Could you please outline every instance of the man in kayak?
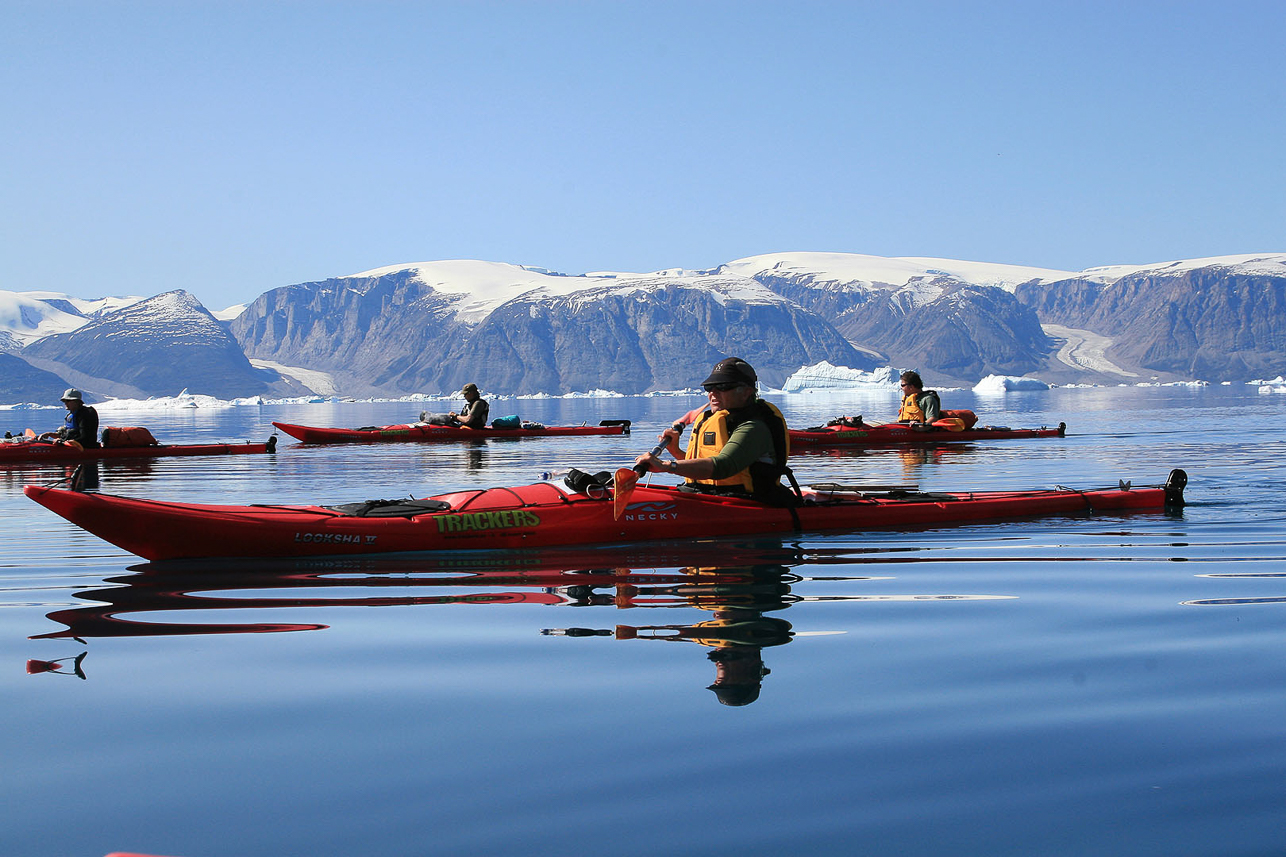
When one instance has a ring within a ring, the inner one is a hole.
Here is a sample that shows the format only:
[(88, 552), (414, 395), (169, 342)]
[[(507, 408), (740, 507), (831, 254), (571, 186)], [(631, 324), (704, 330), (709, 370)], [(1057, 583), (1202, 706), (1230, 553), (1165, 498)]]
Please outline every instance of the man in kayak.
[(907, 371), (902, 373), (900, 380), (902, 403), (897, 422), (915, 424), (929, 424), (941, 419), (942, 415), (939, 395), (936, 391), (923, 389), (924, 385), (920, 375), (915, 371)]
[(674, 460), (666, 461), (651, 453), (640, 456), (635, 463), (647, 470), (672, 473), (684, 477), (694, 489), (722, 493), (743, 493), (776, 505), (795, 505), (798, 497), (781, 483), (781, 477), (790, 473), (787, 467), (788, 445), (786, 422), (778, 409), (757, 396), (757, 375), (752, 367), (742, 359), (734, 357), (718, 362), (703, 384), (710, 403), (694, 422), (686, 454), (680, 451), (677, 444), (680, 432), (673, 428), (667, 429), (659, 438), (665, 441)]
[(41, 440), (73, 441), (86, 449), (99, 449), (98, 432), (99, 418), (95, 409), (91, 406), (84, 404), (82, 393), (76, 389), (67, 389), (62, 397), (62, 402), (68, 411), (64, 419), (64, 426), (56, 432), (45, 433), (40, 436)]
[(454, 426), (478, 429), (486, 427), (488, 418), (489, 406), (486, 400), (481, 398), (477, 386), (471, 382), (463, 387), (462, 392), (466, 400), (466, 406), (459, 413), (452, 411), (447, 416), (449, 423)]

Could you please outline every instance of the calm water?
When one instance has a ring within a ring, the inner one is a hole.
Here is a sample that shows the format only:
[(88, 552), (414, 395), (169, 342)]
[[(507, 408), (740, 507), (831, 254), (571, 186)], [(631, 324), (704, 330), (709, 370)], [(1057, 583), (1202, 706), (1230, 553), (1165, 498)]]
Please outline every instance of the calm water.
[[(1286, 397), (1239, 387), (1055, 390), (986, 398), (952, 392), (946, 404), (974, 408), (992, 425), (1070, 424), (1068, 438), (930, 450), (801, 455), (794, 461), (800, 480), (911, 484), (930, 489), (1159, 484), (1174, 466), (1191, 474), (1183, 513), (1070, 518), (922, 531), (523, 554), (197, 566), (183, 574), (161, 573), (53, 516), (21, 496), (21, 485), (63, 478), (62, 467), (0, 467), (0, 689), (0, 855), (97, 857), (117, 849), (193, 857), (540, 854), (1265, 855), (1286, 852), (1286, 439)], [(286, 438), (276, 455), (102, 464), (102, 491), (213, 502), (336, 502), (527, 482), (547, 468), (609, 469), (626, 464), (695, 399), (495, 401), (491, 410), (551, 424), (633, 418), (633, 437), (302, 449)], [(146, 424), (164, 441), (264, 439), (274, 420), (349, 426), (406, 421), (421, 405), (293, 405), (104, 416), (104, 424)], [(795, 427), (858, 411), (872, 419), (893, 413), (890, 394), (775, 397)], [(8, 430), (58, 425), (53, 411), (0, 412)], [(28, 674), (30, 661), (52, 662), (53, 670)]]

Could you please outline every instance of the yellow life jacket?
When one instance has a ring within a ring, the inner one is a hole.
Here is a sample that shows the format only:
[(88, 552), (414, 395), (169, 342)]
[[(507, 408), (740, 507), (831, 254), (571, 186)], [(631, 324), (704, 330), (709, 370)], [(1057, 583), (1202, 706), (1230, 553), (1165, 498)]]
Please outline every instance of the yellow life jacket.
[(898, 418), (899, 422), (925, 422), (925, 414), (919, 403), (919, 398), (926, 395), (938, 396), (935, 390), (923, 390), (918, 393), (908, 393), (903, 399)]
[(745, 470), (726, 478), (705, 480), (687, 479), (690, 484), (713, 487), (740, 489), (750, 494), (764, 496), (780, 483), (780, 478), (786, 471), (786, 461), (790, 451), (785, 419), (775, 406), (756, 398), (753, 403), (733, 414), (727, 410), (704, 411), (693, 426), (688, 445), (686, 458), (708, 458), (717, 455), (727, 443), (736, 427), (748, 419), (756, 416), (767, 425), (773, 438), (773, 452)]

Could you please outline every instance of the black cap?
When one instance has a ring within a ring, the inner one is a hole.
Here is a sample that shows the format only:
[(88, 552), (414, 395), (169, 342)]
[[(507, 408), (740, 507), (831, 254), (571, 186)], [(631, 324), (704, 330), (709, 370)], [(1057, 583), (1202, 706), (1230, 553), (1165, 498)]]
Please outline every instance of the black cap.
[(734, 382), (753, 384), (757, 383), (757, 376), (754, 369), (742, 359), (737, 357), (730, 357), (720, 361), (714, 366), (710, 375), (703, 383), (703, 385)]

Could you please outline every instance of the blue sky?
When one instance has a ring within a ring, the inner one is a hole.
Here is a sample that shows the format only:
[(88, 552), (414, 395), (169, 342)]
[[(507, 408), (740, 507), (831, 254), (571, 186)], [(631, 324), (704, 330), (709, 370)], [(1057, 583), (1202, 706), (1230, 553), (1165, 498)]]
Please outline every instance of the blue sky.
[(699, 269), (759, 253), (800, 250), (939, 257), (1067, 269), (1286, 249), (1286, 51), (1286, 3), (1274, 2), (510, 2), (146, 2), (5, 0), (0, 5), (0, 162), (0, 290), (56, 290), (84, 297), (188, 289), (213, 310), (251, 299), (270, 288), (405, 262), (469, 258), (539, 266), (561, 271)]

